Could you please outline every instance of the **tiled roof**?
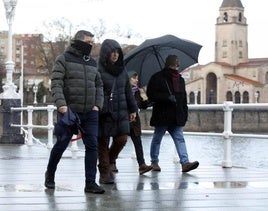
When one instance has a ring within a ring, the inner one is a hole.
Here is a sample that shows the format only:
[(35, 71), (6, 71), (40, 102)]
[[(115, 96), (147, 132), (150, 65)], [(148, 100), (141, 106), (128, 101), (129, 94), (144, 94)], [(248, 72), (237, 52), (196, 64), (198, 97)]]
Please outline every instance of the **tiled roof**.
[(224, 74), (225, 77), (233, 80), (237, 80), (245, 83), (248, 84), (255, 86), (262, 87), (260, 86), (264, 86), (264, 84), (260, 83), (260, 82), (249, 79), (238, 75), (232, 74)]
[(253, 67), (257, 66), (266, 65), (268, 64), (268, 58), (254, 58), (256, 59), (252, 58), (254, 59), (249, 59), (248, 62), (244, 63), (241, 63), (237, 66), (240, 67)]

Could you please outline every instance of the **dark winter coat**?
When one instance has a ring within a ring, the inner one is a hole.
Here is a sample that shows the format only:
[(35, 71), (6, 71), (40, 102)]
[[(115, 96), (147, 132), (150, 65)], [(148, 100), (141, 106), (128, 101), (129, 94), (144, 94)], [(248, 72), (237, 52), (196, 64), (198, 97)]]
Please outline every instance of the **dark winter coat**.
[[(115, 40), (107, 39), (102, 44), (100, 51), (100, 55), (98, 65), (98, 69), (101, 75), (104, 87), (104, 103), (103, 108), (100, 112), (99, 125), (99, 137), (110, 137), (129, 134), (130, 130), (129, 125), (129, 114), (137, 111), (137, 107), (131, 88), (129, 81), (128, 75), (125, 69), (123, 62), (123, 54), (122, 50), (120, 46)], [(112, 52), (117, 49), (119, 50), (119, 58), (115, 65), (111, 65), (109, 62), (109, 58)], [(110, 96), (113, 88), (112, 99)]]
[(103, 85), (100, 74), (97, 70), (96, 65), (96, 61), (91, 58), (89, 61), (84, 61), (82, 53), (71, 46), (68, 46), (64, 53), (58, 56), (53, 67), (51, 79), (51, 83), (52, 95), (58, 108), (62, 106), (68, 106), (73, 112), (80, 113), (84, 113), (88, 111), (92, 110), (93, 106), (97, 106), (101, 109), (103, 105)]
[[(172, 83), (172, 79), (167, 69), (163, 69), (163, 70), (156, 73), (152, 76), (148, 84), (147, 89), (147, 93), (149, 100), (153, 102), (153, 107), (152, 116), (150, 122), (150, 126), (185, 126), (188, 116), (187, 96), (185, 88), (185, 82), (183, 78), (179, 75), (178, 81), (179, 85), (179, 92), (175, 94)], [(172, 102), (169, 95), (175, 95), (176, 102)]]

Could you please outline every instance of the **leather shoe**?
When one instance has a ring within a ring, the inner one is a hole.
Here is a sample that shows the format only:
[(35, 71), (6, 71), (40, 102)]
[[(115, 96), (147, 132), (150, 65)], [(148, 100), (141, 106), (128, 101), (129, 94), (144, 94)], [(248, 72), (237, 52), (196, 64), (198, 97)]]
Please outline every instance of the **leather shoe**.
[(139, 168), (139, 174), (141, 175), (147, 172), (152, 170), (154, 168), (151, 166), (149, 166), (144, 163), (145, 164), (142, 164)]
[(182, 166), (182, 172), (188, 172), (195, 169), (199, 166), (199, 162), (197, 161), (193, 161), (195, 162), (190, 162), (186, 163), (183, 165)]
[(46, 170), (45, 175), (45, 184), (44, 184), (46, 188), (51, 189), (55, 189), (55, 187), (54, 174), (52, 175), (50, 175)]
[(99, 194), (102, 194), (106, 191), (94, 182), (92, 181), (89, 182), (86, 182), (86, 185), (84, 189), (84, 192)]
[(152, 163), (151, 167), (152, 165), (152, 171), (161, 171), (161, 169), (159, 165), (157, 164), (159, 163)]

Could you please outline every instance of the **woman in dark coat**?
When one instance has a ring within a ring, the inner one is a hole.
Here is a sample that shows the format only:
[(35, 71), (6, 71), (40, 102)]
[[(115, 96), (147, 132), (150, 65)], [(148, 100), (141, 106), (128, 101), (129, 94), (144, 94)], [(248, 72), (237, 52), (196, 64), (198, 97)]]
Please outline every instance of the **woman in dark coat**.
[[(100, 51), (98, 69), (102, 77), (104, 93), (104, 103), (103, 108), (100, 112), (99, 125), (98, 151), (99, 157), (99, 161), (100, 183), (105, 184), (114, 184), (114, 179), (112, 170), (117, 171), (117, 169), (115, 165), (117, 157), (125, 145), (130, 131), (129, 124), (130, 121), (134, 121), (136, 117), (137, 105), (130, 86), (128, 75), (125, 69), (123, 61), (123, 52), (118, 42), (111, 39), (106, 39), (102, 44)], [(110, 147), (110, 137), (114, 138)]]
[[(144, 157), (142, 142), (141, 137), (141, 123), (140, 118), (138, 112), (137, 113), (135, 121), (130, 122), (130, 136), (133, 142), (136, 154), (137, 161), (139, 165), (139, 174), (141, 175), (153, 169), (151, 165), (146, 165)], [(148, 100), (149, 99), (145, 99), (140, 95), (145, 94), (145, 93), (144, 89), (139, 88), (138, 85), (138, 76), (137, 72), (133, 71), (129, 71), (128, 73), (131, 86), (132, 86), (132, 90), (133, 94), (134, 95), (139, 109), (145, 109), (152, 105), (151, 104)]]

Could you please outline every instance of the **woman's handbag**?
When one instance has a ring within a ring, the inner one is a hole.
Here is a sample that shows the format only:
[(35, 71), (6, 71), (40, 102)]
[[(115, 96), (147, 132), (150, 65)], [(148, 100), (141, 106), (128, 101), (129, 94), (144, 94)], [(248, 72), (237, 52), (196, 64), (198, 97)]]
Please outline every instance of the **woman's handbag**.
[(116, 79), (114, 79), (111, 91), (112, 92), (108, 95), (104, 95), (104, 102), (102, 110), (101, 109), (101, 114), (103, 115), (112, 114), (113, 110), (113, 94), (115, 86)]

